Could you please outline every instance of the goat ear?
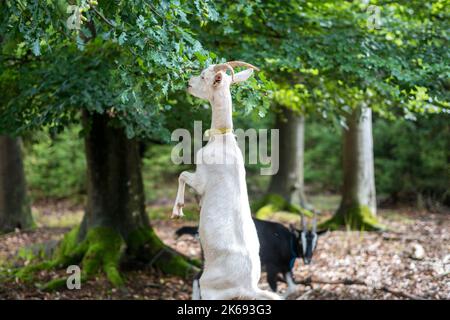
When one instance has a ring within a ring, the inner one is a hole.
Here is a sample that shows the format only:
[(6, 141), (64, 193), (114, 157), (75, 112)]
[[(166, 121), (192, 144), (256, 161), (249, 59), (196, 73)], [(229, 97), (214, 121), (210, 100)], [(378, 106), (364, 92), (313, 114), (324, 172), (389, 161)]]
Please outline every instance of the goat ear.
[(232, 83), (236, 83), (246, 81), (253, 73), (253, 69), (249, 68), (234, 75), (234, 78)]
[(216, 87), (220, 85), (223, 79), (223, 76), (221, 71), (220, 71), (215, 74), (214, 79), (213, 86)]
[(315, 233), (319, 236), (323, 235), (324, 234), (328, 233), (329, 229), (326, 229), (318, 231)]
[(299, 237), (301, 233), (301, 230), (296, 229), (294, 224), (289, 224), (289, 228), (291, 233), (295, 235), (295, 237)]

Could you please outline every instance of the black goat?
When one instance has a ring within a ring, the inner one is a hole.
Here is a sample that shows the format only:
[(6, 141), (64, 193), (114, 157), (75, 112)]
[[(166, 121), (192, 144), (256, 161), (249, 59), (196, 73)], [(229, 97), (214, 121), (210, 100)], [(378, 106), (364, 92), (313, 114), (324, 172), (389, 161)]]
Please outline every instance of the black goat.
[[(302, 214), (302, 230), (296, 229), (292, 226), (290, 230), (279, 223), (261, 220), (253, 218), (255, 224), (260, 244), (260, 258), (262, 267), (267, 273), (267, 280), (271, 289), (276, 292), (277, 288), (278, 275), (281, 273), (288, 286), (288, 291), (294, 290), (295, 284), (292, 271), (296, 258), (302, 258), (305, 264), (310, 264), (314, 251), (317, 245), (318, 236), (328, 230), (316, 231), (316, 216), (314, 216), (312, 230), (307, 230), (306, 222)], [(180, 236), (184, 234), (189, 234), (198, 238), (198, 228), (194, 227), (184, 226), (176, 231), (176, 235)], [(198, 285), (198, 279), (200, 275), (195, 277), (194, 286)]]
[(175, 233), (177, 237), (179, 237), (186, 234), (193, 236), (195, 238), (199, 238), (198, 229), (198, 227), (196, 226), (184, 226), (178, 229), (177, 229)]

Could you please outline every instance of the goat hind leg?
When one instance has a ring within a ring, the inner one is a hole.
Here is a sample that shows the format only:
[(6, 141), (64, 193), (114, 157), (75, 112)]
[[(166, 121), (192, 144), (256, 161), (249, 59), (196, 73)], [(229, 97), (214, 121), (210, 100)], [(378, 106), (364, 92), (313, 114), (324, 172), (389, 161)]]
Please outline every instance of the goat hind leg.
[(200, 285), (199, 280), (203, 272), (203, 270), (201, 270), (194, 278), (193, 282), (192, 293), (192, 300), (201, 300), (201, 298)]
[(256, 294), (255, 298), (257, 299), (255, 300), (280, 300), (282, 299), (279, 295), (274, 292), (259, 289)]
[(194, 279), (193, 283), (192, 292), (192, 300), (199, 300), (201, 299), (200, 290), (199, 280), (198, 279)]

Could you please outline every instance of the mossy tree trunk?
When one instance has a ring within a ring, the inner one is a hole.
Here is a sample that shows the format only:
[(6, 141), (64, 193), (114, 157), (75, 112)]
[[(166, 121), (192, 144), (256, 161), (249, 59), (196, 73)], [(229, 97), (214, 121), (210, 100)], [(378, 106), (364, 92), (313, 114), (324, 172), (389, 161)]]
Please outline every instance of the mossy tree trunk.
[[(91, 114), (83, 112), (83, 124), (85, 131), (85, 144), (87, 164), (88, 197), (86, 209), (81, 225), (69, 232), (61, 242), (52, 261), (29, 268), (22, 272), (24, 279), (29, 271), (33, 271), (76, 264), (80, 266), (82, 273), (82, 278), (86, 279), (99, 272), (104, 272), (113, 285), (119, 286), (124, 284), (118, 269), (121, 262), (141, 266), (150, 264), (163, 272), (185, 277), (192, 277), (198, 270), (184, 257), (168, 247), (158, 238), (151, 227), (146, 212), (138, 140), (126, 138), (123, 128), (114, 127), (107, 115)], [(45, 289), (53, 289), (65, 284), (64, 279), (57, 279), (45, 285)]]
[(138, 141), (134, 139), (127, 139), (122, 128), (114, 128), (109, 122), (107, 116), (96, 114), (89, 116), (85, 114), (83, 120), (86, 131), (85, 142), (85, 147), (87, 167), (87, 190), (88, 196), (86, 210), (80, 229), (79, 235), (80, 239), (85, 237), (89, 229), (97, 227), (107, 227), (117, 230), (123, 238), (127, 239), (134, 230), (150, 224), (145, 211), (145, 204)]
[(0, 136), (0, 233), (13, 231), (16, 229), (26, 229), (32, 227), (33, 225), (29, 200), (27, 196), (27, 191), (23, 166), (21, 147), (21, 142), (19, 138), (14, 138), (7, 136)]
[(302, 207), (306, 207), (306, 200), (304, 192), (304, 135), (305, 121), (303, 116), (298, 115), (294, 112), (283, 107), (282, 110), (277, 116), (275, 128), (279, 130), (279, 161), (280, 161), (278, 173), (272, 176), (268, 192), (270, 194), (276, 194), (281, 196), (289, 203), (298, 205)]
[(348, 128), (344, 129), (343, 142), (343, 178), (342, 197), (340, 205), (333, 218), (324, 224), (331, 228), (337, 228), (345, 225), (347, 228), (359, 230), (371, 230), (380, 228), (376, 218), (376, 200), (374, 168), (372, 124), (372, 110), (365, 105), (361, 105), (352, 112), (347, 118), (347, 124)]

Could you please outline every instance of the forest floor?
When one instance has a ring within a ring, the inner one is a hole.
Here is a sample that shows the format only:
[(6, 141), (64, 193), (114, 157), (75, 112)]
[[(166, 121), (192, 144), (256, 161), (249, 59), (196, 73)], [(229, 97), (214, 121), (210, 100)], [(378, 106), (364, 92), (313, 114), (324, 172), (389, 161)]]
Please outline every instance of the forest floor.
[[(340, 231), (329, 232), (320, 238), (312, 263), (306, 266), (300, 261), (296, 264), (295, 277), (299, 283), (297, 291), (286, 298), (293, 299), (407, 299), (411, 298), (436, 299), (450, 299), (450, 212), (435, 213), (401, 208), (380, 210), (379, 214), (381, 222), (389, 227), (389, 231), (380, 233)], [(0, 236), (0, 299), (190, 299), (191, 291), (191, 281), (164, 275), (150, 268), (146, 270), (123, 270), (126, 285), (121, 289), (113, 288), (102, 275), (83, 284), (80, 290), (63, 290), (51, 292), (42, 292), (36, 285), (66, 275), (65, 270), (55, 271), (43, 271), (38, 274), (34, 283), (24, 283), (7, 274), (9, 269), (30, 263), (30, 251), (20, 248), (33, 248), (39, 243), (55, 244), (73, 226), (80, 222), (82, 214), (81, 208), (68, 206), (64, 204), (44, 204), (33, 209), (38, 227), (31, 231), (12, 233)], [(172, 221), (150, 214), (154, 228), (166, 244), (190, 257), (199, 257), (200, 249), (198, 242), (194, 238), (185, 235), (176, 240), (173, 232), (182, 225), (195, 225), (196, 221)], [(285, 284), (279, 282), (279, 293), (283, 294), (286, 288)], [(261, 287), (268, 288), (263, 272)], [(324, 218), (330, 215), (331, 211), (324, 213)], [(297, 217), (293, 216), (291, 222), (295, 222)]]

